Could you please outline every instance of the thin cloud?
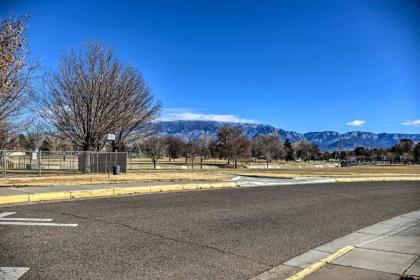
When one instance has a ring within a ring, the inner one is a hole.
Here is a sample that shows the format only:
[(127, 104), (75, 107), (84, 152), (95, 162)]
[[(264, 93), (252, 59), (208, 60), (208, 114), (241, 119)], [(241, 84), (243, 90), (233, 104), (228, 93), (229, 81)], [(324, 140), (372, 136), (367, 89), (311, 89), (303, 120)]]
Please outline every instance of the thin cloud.
[(224, 122), (239, 123), (258, 123), (254, 120), (241, 118), (238, 116), (230, 114), (206, 114), (198, 112), (193, 112), (195, 111), (191, 109), (175, 108), (171, 108), (163, 111), (162, 115), (159, 119), (159, 121), (166, 121), (185, 120), (189, 120), (212, 121)]
[(403, 125), (407, 126), (420, 127), (420, 119), (417, 120), (407, 121), (400, 123)]
[(366, 122), (365, 120), (352, 120), (354, 121), (347, 122), (346, 125), (351, 126), (359, 127), (363, 126)]

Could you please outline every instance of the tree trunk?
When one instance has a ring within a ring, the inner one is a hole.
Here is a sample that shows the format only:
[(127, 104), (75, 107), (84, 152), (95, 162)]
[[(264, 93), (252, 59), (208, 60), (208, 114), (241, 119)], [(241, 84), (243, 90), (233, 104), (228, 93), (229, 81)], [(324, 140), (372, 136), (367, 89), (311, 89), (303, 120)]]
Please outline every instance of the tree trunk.
[(237, 169), (237, 160), (235, 158), (234, 163), (234, 168)]
[(153, 168), (156, 169), (156, 159), (153, 158)]
[(82, 165), (81, 172), (84, 173), (90, 173), (90, 165), (91, 161), (90, 156), (90, 152), (88, 151), (83, 151), (81, 157), (82, 155)]

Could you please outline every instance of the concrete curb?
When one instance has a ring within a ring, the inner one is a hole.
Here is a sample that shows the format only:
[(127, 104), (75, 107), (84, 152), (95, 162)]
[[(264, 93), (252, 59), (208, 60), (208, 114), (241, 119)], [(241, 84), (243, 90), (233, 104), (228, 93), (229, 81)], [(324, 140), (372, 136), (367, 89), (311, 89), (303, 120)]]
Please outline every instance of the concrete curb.
[[(185, 184), (163, 185), (121, 188), (111, 188), (87, 190), (70, 191), (27, 194), (12, 195), (0, 196), (0, 205), (47, 201), (52, 200), (68, 200), (81, 198), (100, 197), (137, 194), (162, 192), (204, 189), (225, 188), (239, 187), (238, 183), (234, 181), (228, 181), (230, 182), (208, 183), (193, 183)], [(365, 182), (405, 181), (420, 181), (420, 176), (409, 176), (405, 177), (401, 176), (383, 176), (381, 177), (350, 177), (332, 178), (327, 180), (300, 182), (300, 184), (323, 183), (328, 183)], [(285, 183), (277, 183), (273, 185), (286, 185), (291, 183), (289, 182)]]
[(353, 250), (355, 248), (352, 246), (347, 246), (342, 248), (334, 253), (319, 261), (311, 265), (286, 279), (287, 280), (300, 280), (304, 278), (319, 269), (323, 266), (329, 263), (343, 255), (344, 255)]
[(113, 188), (74, 191), (54, 192), (40, 193), (16, 195), (4, 196), (0, 196), (0, 205), (11, 204), (57, 200), (72, 200), (80, 198), (106, 197), (124, 195), (137, 195), (147, 193), (152, 193), (176, 191), (206, 189), (229, 188), (235, 188), (240, 186), (235, 182), (219, 182), (217, 183), (195, 183), (185, 184), (163, 185), (154, 185), (145, 187)]
[(401, 176), (396, 177), (390, 176), (384, 176), (382, 177), (343, 177), (339, 177), (335, 178), (336, 183), (337, 182), (373, 182), (392, 181), (420, 181), (420, 176), (409, 176), (405, 177)]

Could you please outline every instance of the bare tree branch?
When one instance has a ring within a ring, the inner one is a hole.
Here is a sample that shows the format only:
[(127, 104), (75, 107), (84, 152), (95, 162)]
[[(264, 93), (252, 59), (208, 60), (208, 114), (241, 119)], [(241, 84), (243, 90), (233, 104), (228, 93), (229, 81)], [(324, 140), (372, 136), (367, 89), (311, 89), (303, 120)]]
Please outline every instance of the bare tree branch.
[(27, 57), (29, 53), (28, 43), (26, 37), (27, 25), (27, 17), (13, 17), (11, 16), (1, 22), (0, 27), (0, 123), (3, 139), (5, 139), (5, 134), (7, 131), (11, 132), (10, 127), (15, 127), (16, 118), (21, 114), (26, 105), (29, 100), (29, 94), (32, 88), (31, 83), (32, 76), (37, 64), (32, 64), (27, 61)]
[(101, 149), (106, 143), (105, 137), (107, 133), (116, 133), (116, 139), (114, 143), (113, 150), (121, 149), (125, 144), (134, 140), (140, 134), (144, 134), (152, 127), (150, 123), (158, 116), (161, 106), (159, 102), (155, 102), (154, 98), (141, 73), (129, 66), (123, 65), (117, 58), (111, 49), (107, 49), (99, 43), (88, 43), (85, 48), (79, 52), (72, 50), (69, 55), (63, 57), (57, 71), (46, 76), (45, 83), (45, 93), (41, 99), (41, 114), (52, 127), (65, 138), (84, 150)]

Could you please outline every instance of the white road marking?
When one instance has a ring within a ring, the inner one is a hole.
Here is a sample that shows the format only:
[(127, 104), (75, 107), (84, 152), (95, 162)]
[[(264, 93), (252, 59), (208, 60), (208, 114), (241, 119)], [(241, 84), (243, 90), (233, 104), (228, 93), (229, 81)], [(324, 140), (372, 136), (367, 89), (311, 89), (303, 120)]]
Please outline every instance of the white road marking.
[(46, 219), (30, 218), (0, 218), (0, 221), (26, 221), (31, 222), (29, 221), (38, 222), (50, 222), (54, 220), (52, 219)]
[[(0, 213), (0, 225), (20, 225), (29, 226), (47, 226), (68, 227), (76, 227), (79, 225), (77, 224), (70, 224), (52, 223), (48, 223), (54, 220), (53, 219), (33, 218), (6, 218), (4, 217), (9, 216), (17, 213), (15, 212), (2, 212), (4, 213)], [(1, 277), (0, 280), (4, 280)]]
[(27, 272), (30, 268), (26, 267), (0, 267), (0, 280), (16, 280), (18, 279)]
[(324, 183), (332, 183), (336, 181), (335, 178), (308, 177), (303, 177), (290, 179), (280, 178), (263, 178), (243, 176), (238, 176), (230, 180), (237, 182), (241, 187), (253, 187), (266, 186), (289, 185), (305, 184)]
[(17, 212), (4, 212), (0, 213), (0, 218), (1, 218), (15, 214)]
[(33, 222), (35, 223), (25, 222), (6, 222), (0, 221), (0, 225), (21, 225), (38, 226), (50, 226), (67, 227), (76, 227), (79, 225), (77, 224), (69, 224), (51, 223), (39, 223)]
[(237, 181), (241, 179), (241, 176), (236, 176), (238, 177), (235, 177), (228, 181)]

